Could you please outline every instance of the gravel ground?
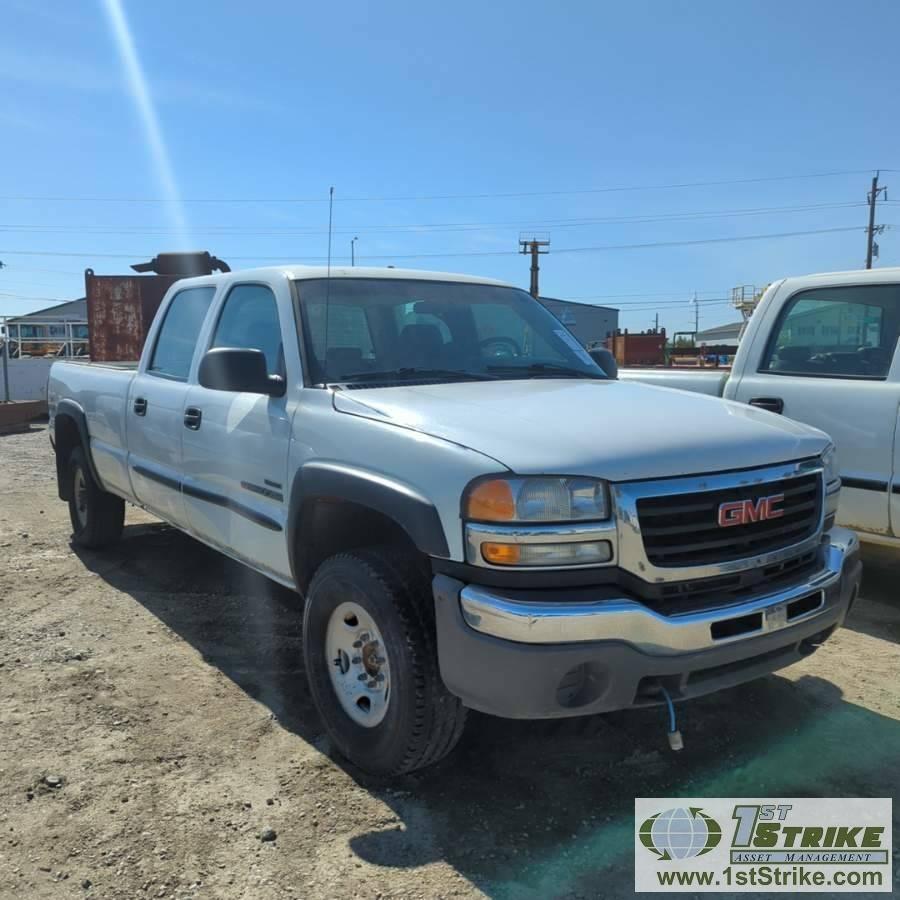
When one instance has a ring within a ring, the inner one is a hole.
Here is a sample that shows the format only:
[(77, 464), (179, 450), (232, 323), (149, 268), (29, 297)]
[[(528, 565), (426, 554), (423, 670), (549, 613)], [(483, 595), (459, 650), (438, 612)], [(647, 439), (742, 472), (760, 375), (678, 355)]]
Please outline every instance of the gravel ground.
[(302, 667), (299, 598), (136, 510), (129, 510), (122, 544), (104, 555), (72, 550), (66, 506), (56, 498), (53, 462), (45, 428), (0, 438), (0, 898), (268, 898), (623, 897), (633, 894), (633, 797), (671, 795), (900, 796), (900, 565), (886, 552), (866, 552), (865, 590), (845, 628), (812, 657), (783, 673), (683, 706), (679, 717), (687, 748), (678, 755), (668, 751), (663, 713), (649, 710), (551, 723), (510, 722), (474, 715), (460, 749), (437, 768), (391, 782), (365, 777), (331, 754), (308, 693)]

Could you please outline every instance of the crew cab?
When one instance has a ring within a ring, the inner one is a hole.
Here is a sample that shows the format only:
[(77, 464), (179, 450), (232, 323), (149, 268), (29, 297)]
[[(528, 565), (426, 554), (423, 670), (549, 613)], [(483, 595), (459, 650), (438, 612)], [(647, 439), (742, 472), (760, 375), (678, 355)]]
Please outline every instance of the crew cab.
[(833, 524), (841, 487), (829, 439), (819, 431), (768, 412), (710, 397), (612, 380), (556, 319), (524, 291), (489, 279), (392, 269), (285, 266), (184, 279), (166, 293), (136, 367), (58, 361), (50, 371), (49, 402), (60, 498), (68, 502), (75, 543), (99, 550), (122, 534), (125, 502), (142, 506), (170, 524), (303, 595), (304, 659), (313, 698), (336, 748), (364, 771), (397, 774), (436, 762), (457, 744), (469, 708), (508, 718), (564, 717), (684, 700), (773, 671), (809, 654), (841, 624), (858, 590), (861, 569), (856, 536)]
[(767, 288), (743, 335), (730, 372), (719, 370), (621, 369), (620, 379), (699, 392), (754, 405), (814, 426), (828, 433), (835, 443), (844, 488), (837, 522), (857, 531), (863, 540), (900, 548), (900, 442), (897, 437), (900, 405), (900, 354), (896, 353), (900, 326), (900, 267), (785, 278)]

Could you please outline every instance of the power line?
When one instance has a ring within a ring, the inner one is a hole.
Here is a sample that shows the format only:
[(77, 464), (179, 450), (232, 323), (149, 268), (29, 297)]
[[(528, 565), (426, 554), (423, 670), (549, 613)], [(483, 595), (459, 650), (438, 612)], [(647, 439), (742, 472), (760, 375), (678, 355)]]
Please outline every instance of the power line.
[[(497, 199), (548, 196), (560, 196), (721, 186), (823, 178), (873, 173), (874, 168), (859, 170), (845, 170), (733, 179), (669, 183), (664, 184), (613, 186), (558, 190), (455, 194), (342, 197), (335, 200), (342, 203), (363, 202), (375, 202)], [(0, 196), (0, 201), (120, 203), (170, 203), (170, 198), (142, 197), (61, 196), (18, 195)], [(179, 199), (182, 204), (245, 204), (262, 203), (271, 204), (328, 203), (328, 196), (293, 198), (202, 198)]]
[[(563, 254), (689, 246), (776, 239), (864, 230), (862, 226), (843, 227), (700, 239), (622, 244), (611, 244), (585, 247), (563, 248), (554, 251), (555, 255)], [(367, 254), (367, 260), (425, 259), (433, 258), (488, 257), (517, 255), (517, 251), (507, 250), (488, 251), (462, 251), (427, 253), (396, 253), (373, 255)], [(145, 256), (147, 252), (119, 253), (101, 253), (90, 251), (64, 251), (0, 249), (1, 254), (28, 256), (73, 257), (103, 259), (132, 259)], [(239, 256), (224, 254), (231, 259), (291, 264), (288, 260), (288, 253), (277, 256)], [(307, 261), (323, 262), (327, 257), (300, 255)]]
[[(667, 306), (689, 305), (693, 302), (689, 299), (677, 300), (668, 299), (656, 301), (645, 300), (641, 301), (621, 301), (615, 304), (616, 307), (628, 308), (629, 307), (644, 307), (653, 308)], [(705, 304), (726, 303), (732, 302), (723, 298), (722, 299), (700, 300), (700, 302)], [(579, 301), (566, 300), (566, 302), (577, 302)], [(586, 305), (595, 305), (593, 304), (583, 304)]]
[(47, 297), (28, 295), (22, 295), (10, 293), (0, 292), (0, 299), (4, 302), (12, 300), (24, 302), (42, 301), (51, 302), (62, 302), (59, 297)]
[(709, 290), (692, 292), (685, 290), (680, 291), (676, 290), (671, 290), (660, 292), (628, 293), (622, 294), (586, 295), (581, 295), (568, 299), (579, 300), (606, 299), (636, 297), (640, 298), (661, 297), (669, 297), (680, 293), (686, 295), (689, 293), (696, 293), (700, 295), (709, 294), (719, 294), (724, 292), (720, 289), (718, 290)]
[[(79, 271), (62, 270), (41, 268), (23, 267), (16, 265), (12, 269), (13, 274), (21, 272), (34, 272), (74, 276), (81, 276), (84, 274), (83, 270)], [(3, 284), (6, 282), (5, 275)], [(4, 266), (4, 268), (9, 268), (8, 266)]]
[[(658, 222), (697, 220), (707, 218), (724, 218), (864, 207), (868, 204), (860, 201), (794, 206), (646, 214), (631, 216), (615, 216), (554, 220), (545, 220), (542, 225), (558, 228), (575, 228), (609, 224), (644, 224)], [(7, 231), (39, 233), (78, 234), (88, 233), (100, 235), (128, 233), (138, 235), (170, 234), (178, 229), (165, 225), (135, 225), (53, 224), (28, 223), (0, 225), (0, 232)], [(376, 231), (384, 233), (474, 231), (507, 227), (535, 226), (535, 222), (504, 221), (500, 222), (433, 223), (416, 223), (389, 225), (358, 225), (335, 229), (334, 233), (355, 233), (361, 231)], [(312, 235), (327, 234), (326, 229), (301, 226), (253, 225), (216, 225), (192, 225), (192, 232), (241, 236), (289, 235)]]
[(592, 252), (631, 249), (641, 249), (661, 247), (670, 247), (761, 240), (784, 238), (799, 236), (855, 231), (860, 230), (860, 226), (845, 227), (774, 233), (689, 240), (669, 241), (660, 241), (643, 243), (610, 245), (591, 247), (567, 248), (556, 250), (555, 254), (566, 253)]

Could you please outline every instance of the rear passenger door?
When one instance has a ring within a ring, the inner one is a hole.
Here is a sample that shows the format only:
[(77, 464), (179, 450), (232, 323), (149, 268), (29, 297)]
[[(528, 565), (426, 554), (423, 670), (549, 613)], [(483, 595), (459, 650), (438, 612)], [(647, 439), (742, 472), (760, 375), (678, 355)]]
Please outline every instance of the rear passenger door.
[[(289, 392), (280, 397), (209, 389), (193, 383), (186, 394), (182, 431), (185, 506), (191, 530), (202, 539), (281, 578), (291, 578), (284, 531), (286, 526), (286, 469), (290, 437)], [(265, 355), (269, 374), (286, 378), (285, 341), (298, 343), (288, 296), (284, 297), (285, 323), (281, 319), (273, 288), (260, 283), (237, 283), (227, 290), (206, 348), (225, 347), (260, 349)]]
[(828, 433), (835, 443), (844, 486), (837, 521), (863, 531), (890, 534), (890, 491), (893, 481), (894, 436), (900, 403), (900, 383), (895, 351), (900, 330), (900, 285), (886, 283), (822, 287), (799, 291), (772, 310), (775, 320), (760, 326), (771, 335), (765, 346), (752, 348), (747, 367), (732, 398), (782, 412), (786, 416), (814, 426)]
[(128, 451), (128, 466), (134, 495), (146, 508), (179, 527), (187, 527), (186, 513), (181, 493), (183, 410), (188, 388), (188, 380), (200, 333), (215, 293), (215, 287), (195, 287), (182, 290), (175, 294), (166, 307), (145, 368), (143, 363), (132, 383), (126, 409), (126, 439)]

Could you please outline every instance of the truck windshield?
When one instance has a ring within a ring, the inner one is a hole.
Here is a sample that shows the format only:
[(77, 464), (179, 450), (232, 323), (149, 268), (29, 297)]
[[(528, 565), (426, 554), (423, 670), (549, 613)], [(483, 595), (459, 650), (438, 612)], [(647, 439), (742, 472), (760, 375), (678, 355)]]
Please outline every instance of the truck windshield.
[(298, 281), (307, 355), (314, 383), (402, 383), (406, 381), (458, 381), (557, 377), (603, 379), (607, 376), (564, 325), (529, 294), (509, 287), (427, 280), (337, 277), (330, 279), (311, 279)]

